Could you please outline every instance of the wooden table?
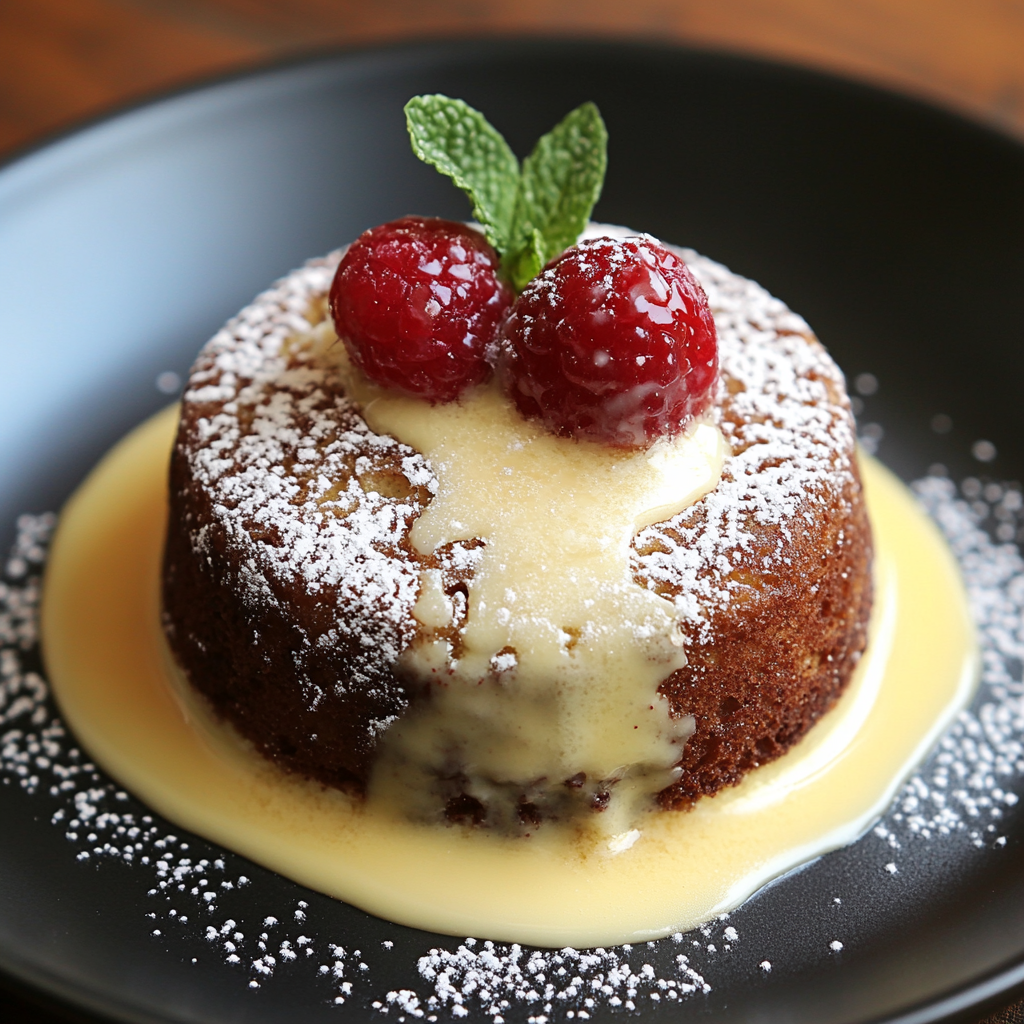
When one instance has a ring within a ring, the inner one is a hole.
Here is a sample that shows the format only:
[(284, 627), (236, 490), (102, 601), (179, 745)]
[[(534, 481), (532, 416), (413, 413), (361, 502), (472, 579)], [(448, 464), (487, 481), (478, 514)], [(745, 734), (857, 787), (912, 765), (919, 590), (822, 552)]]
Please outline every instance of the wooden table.
[[(1024, 137), (1024, 2), (1020, 0), (628, 0), (383, 0), (0, 0), (0, 156), (103, 109), (189, 80), (315, 47), (361, 44), (431, 36), (521, 33), (674, 39), (696, 45), (737, 50), (831, 70), (924, 97)], [(58, 1019), (13, 995), (0, 995), (0, 1020), (46, 1024)], [(1024, 1003), (991, 1020), (988, 1024), (1024, 1024)]]
[(826, 68), (927, 97), (1024, 136), (1024, 4), (1019, 0), (628, 0), (434, 0), (430, 4), (409, 0), (0, 0), (0, 152), (115, 103), (203, 75), (315, 46), (362, 43), (434, 35), (497, 33), (563, 33), (666, 38), (766, 55)]

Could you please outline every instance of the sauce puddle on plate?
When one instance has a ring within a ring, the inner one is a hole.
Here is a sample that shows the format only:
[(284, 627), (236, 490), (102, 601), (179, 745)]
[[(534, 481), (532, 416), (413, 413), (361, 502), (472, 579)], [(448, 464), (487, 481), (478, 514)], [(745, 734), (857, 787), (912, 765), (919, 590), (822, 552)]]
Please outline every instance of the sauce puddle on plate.
[(109, 452), (65, 506), (47, 567), (42, 615), (43, 646), (49, 678), (66, 721), (98, 765), (167, 819), (301, 883), (398, 923), (434, 931), (553, 947), (610, 945), (652, 939), (695, 926), (738, 905), (767, 881), (815, 856), (852, 842), (884, 811), (900, 786), (973, 692), (979, 669), (974, 629), (957, 566), (941, 534), (903, 485), (877, 462), (861, 462), (875, 542), (875, 602), (868, 650), (839, 703), (783, 758), (750, 772), (738, 786), (701, 801), (690, 812), (652, 812), (631, 832), (598, 841), (547, 826), (528, 838), (506, 838), (474, 829), (416, 824), (279, 770), (210, 716), (189, 694), (171, 660), (160, 626), (160, 570), (167, 511), (167, 467), (179, 410), (172, 406), (140, 426)]

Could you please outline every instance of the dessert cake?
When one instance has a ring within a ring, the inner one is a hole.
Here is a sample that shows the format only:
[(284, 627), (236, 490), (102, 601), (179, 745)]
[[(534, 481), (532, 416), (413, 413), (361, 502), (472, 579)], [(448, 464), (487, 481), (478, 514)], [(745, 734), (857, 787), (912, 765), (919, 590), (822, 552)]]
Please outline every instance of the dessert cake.
[[(413, 617), (423, 569), (438, 569), (445, 594), (460, 608), (473, 581), (474, 544), (455, 544), (426, 559), (411, 548), (408, 531), (430, 500), (435, 476), (421, 454), (368, 428), (331, 358), (326, 297), (340, 253), (307, 264), (255, 300), (207, 344), (190, 374), (171, 471), (171, 511), (164, 574), (165, 626), (175, 655), (191, 682), (239, 732), (280, 765), (332, 785), (364, 791), (386, 729), (409, 708), (411, 685), (395, 672), (401, 656), (425, 628)], [(854, 429), (841, 374), (803, 320), (757, 285), (692, 252), (679, 252), (706, 291), (718, 330), (721, 381), (715, 414), (730, 447), (717, 488), (674, 518), (642, 530), (633, 540), (635, 577), (680, 607), (688, 663), (660, 684), (676, 715), (692, 715), (696, 723), (679, 763), (681, 776), (659, 794), (664, 807), (684, 807), (786, 751), (836, 700), (864, 648), (871, 600), (871, 543), (854, 453)], [(471, 799), (451, 801), (451, 812), (481, 813)]]
[[(762, 288), (697, 254), (596, 224), (577, 248), (552, 233), (555, 261), (538, 274), (544, 260), (507, 241), (500, 260), (523, 292), (516, 301), (494, 271), (498, 258), (481, 235), (460, 225), (409, 218), (367, 233), (350, 250), (309, 262), (255, 300), (204, 347), (189, 377), (171, 468), (171, 506), (164, 567), (164, 624), (172, 652), (191, 684), (223, 719), (282, 768), (373, 799), (390, 799), (414, 817), (530, 830), (546, 819), (601, 821), (617, 832), (648, 808), (683, 809), (788, 750), (836, 702), (864, 649), (871, 602), (871, 538), (856, 464), (854, 427), (841, 373), (803, 320)], [(555, 393), (537, 361), (545, 311), (566, 300), (558, 290), (574, 273), (590, 303), (629, 260), (679, 285), (645, 323), (689, 311), (679, 350), (681, 391), (643, 382), (645, 355), (636, 358), (640, 383), (612, 395), (600, 374), (612, 358), (601, 346), (564, 376), (577, 388)], [(441, 267), (426, 248), (396, 272), (389, 245), (434, 244), (446, 230), (454, 240), (456, 289), (477, 312), (449, 323), (460, 366), (429, 370), (433, 344), (391, 362), (351, 340), (360, 322), (396, 315), (411, 338), (423, 326), (378, 281), (408, 272), (433, 286)], [(592, 550), (614, 548), (601, 515), (612, 484), (587, 491), (551, 475), (570, 464), (600, 483), (653, 474), (653, 496), (616, 514), (624, 579), (576, 572)], [(454, 471), (451, 438), (469, 438), (495, 464), (490, 481)], [(462, 515), (478, 486), (499, 507), (506, 473), (510, 510), (476, 506), (476, 519)], [(544, 552), (529, 584), (510, 567), (534, 543)], [(516, 523), (519, 550), (507, 546), (508, 522), (539, 487), (538, 505)], [(522, 450), (546, 452), (535, 471), (519, 460)], [(523, 490), (518, 478), (531, 471), (542, 483)], [(522, 597), (543, 592), (543, 609)], [(591, 495), (562, 502), (562, 491)]]

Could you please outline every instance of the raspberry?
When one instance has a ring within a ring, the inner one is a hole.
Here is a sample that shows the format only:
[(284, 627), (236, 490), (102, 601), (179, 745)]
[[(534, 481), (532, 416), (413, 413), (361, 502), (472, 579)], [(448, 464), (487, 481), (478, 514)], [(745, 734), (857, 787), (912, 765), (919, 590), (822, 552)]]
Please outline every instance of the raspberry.
[(458, 222), (410, 216), (367, 230), (352, 244), (338, 268), (330, 291), (330, 304), (336, 330), (354, 361), (372, 382), (436, 403), (454, 400), (466, 388), (482, 382), (491, 371), (485, 357), (512, 302), (511, 289), (497, 278), (498, 257), (482, 234)]
[(676, 434), (710, 405), (717, 377), (718, 363), (716, 330), (704, 291), (679, 257), (647, 235), (618, 240), (603, 238), (585, 241), (565, 252), (528, 284), (515, 303), (501, 334), (497, 369), (503, 385), (524, 415), (542, 420), (554, 433), (624, 447), (643, 447), (661, 436)]

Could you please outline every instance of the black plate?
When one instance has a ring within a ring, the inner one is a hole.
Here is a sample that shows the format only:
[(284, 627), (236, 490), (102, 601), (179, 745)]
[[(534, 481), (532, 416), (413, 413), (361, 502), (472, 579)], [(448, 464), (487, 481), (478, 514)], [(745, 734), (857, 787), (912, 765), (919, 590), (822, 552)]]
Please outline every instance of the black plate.
[[(110, 443), (166, 400), (152, 385), (161, 370), (183, 374), (205, 337), (274, 277), (378, 223), (410, 211), (464, 217), (462, 197), (409, 152), (400, 108), (412, 94), (442, 90), (483, 109), (520, 153), (572, 106), (593, 98), (611, 128), (610, 170), (597, 216), (693, 246), (764, 284), (807, 317), (851, 376), (869, 370), (883, 383), (868, 411), (887, 430), (879, 454), (908, 479), (940, 460), (958, 475), (971, 469), (970, 443), (991, 438), (1000, 453), (990, 472), (1005, 478), (1024, 478), (1022, 392), (1024, 377), (1024, 149), (1004, 137), (921, 104), (812, 73), (737, 58), (638, 45), (491, 42), (443, 44), (325, 57), (222, 82), (117, 115), (23, 157), (0, 174), (0, 544), (9, 544), (18, 512), (56, 508)], [(1024, 979), (1024, 819), (1011, 813), (1002, 824), (1008, 847), (978, 852), (965, 843), (923, 844), (904, 852), (898, 884), (879, 870), (878, 840), (871, 836), (769, 887), (732, 917), (742, 939), (727, 956), (665, 942), (643, 955), (659, 968), (683, 947), (714, 986), (681, 1003), (646, 1004), (645, 1016), (724, 1021), (848, 1022), (949, 1020)], [(381, 1019), (369, 1003), (392, 988), (424, 989), (414, 961), (433, 944), (455, 949), (452, 940), (386, 924), (228, 856), (227, 874), (247, 873), (253, 884), (219, 897), (216, 924), (231, 915), (251, 933), (264, 916), (307, 900), (305, 934), (346, 944), (355, 987), (344, 1007), (331, 1002), (337, 986), (301, 966), (280, 963), (273, 979), (250, 991), (247, 964), (233, 968), (202, 938), (206, 917), (171, 929), (148, 872), (97, 857), (84, 861), (49, 819), (61, 800), (9, 784), (0, 789), (0, 963), (8, 973), (78, 1005), (122, 1020), (259, 1022)], [(940, 437), (927, 426), (936, 412), (952, 416), (954, 432)], [(212, 859), (218, 851), (193, 837), (190, 854)], [(361, 974), (351, 956), (360, 946), (370, 970)], [(153, 936), (152, 912), (161, 914), (161, 937)], [(827, 945), (841, 931), (842, 956)], [(130, 800), (119, 809), (145, 813)]]

